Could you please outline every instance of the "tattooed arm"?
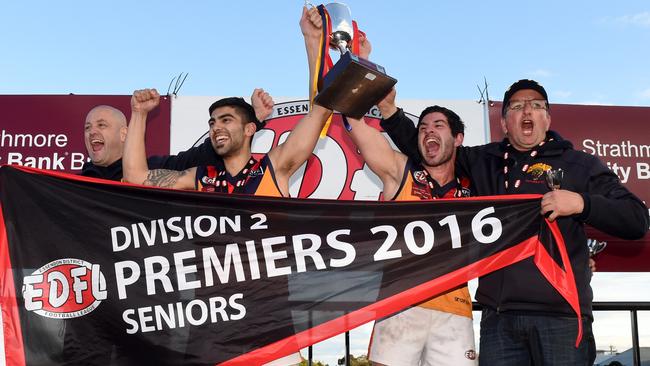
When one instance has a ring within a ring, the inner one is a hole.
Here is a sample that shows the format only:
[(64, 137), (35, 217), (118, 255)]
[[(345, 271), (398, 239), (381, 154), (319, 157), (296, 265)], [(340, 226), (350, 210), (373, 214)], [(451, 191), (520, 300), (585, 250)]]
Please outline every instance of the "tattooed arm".
[(194, 179), (197, 168), (192, 168), (182, 171), (167, 170), (163, 169), (153, 170), (149, 170), (146, 157), (145, 142), (146, 119), (149, 112), (158, 106), (160, 97), (158, 92), (154, 89), (135, 90), (131, 101), (132, 113), (123, 153), (123, 181), (139, 184), (169, 188), (184, 189), (194, 189)]
[(147, 173), (146, 179), (140, 183), (147, 186), (154, 186), (158, 187), (190, 190), (195, 188), (195, 183), (196, 167), (182, 171), (178, 171), (162, 169), (148, 170)]

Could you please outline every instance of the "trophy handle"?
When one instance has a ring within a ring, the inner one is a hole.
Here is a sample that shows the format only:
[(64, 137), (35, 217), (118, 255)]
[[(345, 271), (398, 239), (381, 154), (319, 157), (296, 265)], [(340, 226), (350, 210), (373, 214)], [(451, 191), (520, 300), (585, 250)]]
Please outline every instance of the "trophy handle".
[(347, 42), (345, 41), (340, 41), (338, 44), (338, 48), (341, 54), (342, 55), (349, 51), (348, 47), (347, 46)]

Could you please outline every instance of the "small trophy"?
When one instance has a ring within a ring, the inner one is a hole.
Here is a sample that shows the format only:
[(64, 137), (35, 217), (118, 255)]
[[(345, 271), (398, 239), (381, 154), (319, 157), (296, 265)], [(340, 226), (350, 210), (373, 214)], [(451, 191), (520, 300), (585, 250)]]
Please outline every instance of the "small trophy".
[(592, 257), (604, 250), (607, 245), (607, 242), (603, 241), (599, 241), (595, 239), (590, 238), (587, 240), (587, 244), (589, 251), (589, 256)]
[(342, 3), (331, 3), (324, 6), (320, 5), (319, 10), (324, 19), (323, 26), (324, 32), (328, 35), (323, 42), (329, 42), (329, 46), (321, 47), (321, 65), (325, 64), (324, 60), (329, 60), (328, 47), (340, 51), (341, 57), (337, 63), (323, 76), (324, 72), (319, 73), (319, 92), (315, 99), (318, 104), (354, 118), (361, 118), (388, 93), (398, 80), (386, 75), (383, 67), (361, 58), (351, 52), (358, 33), (356, 23), (352, 20), (348, 6)]
[(546, 171), (546, 180), (548, 187), (552, 190), (559, 190), (564, 176), (564, 171), (561, 169), (550, 169)]

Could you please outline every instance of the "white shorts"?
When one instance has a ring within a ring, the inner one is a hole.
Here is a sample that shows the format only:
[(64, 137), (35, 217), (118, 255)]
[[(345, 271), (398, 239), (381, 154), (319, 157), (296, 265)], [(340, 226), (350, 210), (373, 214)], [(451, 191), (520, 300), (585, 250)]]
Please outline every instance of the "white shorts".
[(263, 365), (266, 366), (291, 366), (300, 364), (302, 360), (300, 353), (293, 353), (295, 354), (288, 355), (265, 364)]
[(476, 366), (477, 360), (472, 319), (463, 316), (420, 307), (412, 307), (390, 317), (375, 322), (369, 353), (370, 360), (388, 366), (437, 366), (444, 365), (455, 366), (459, 365)]

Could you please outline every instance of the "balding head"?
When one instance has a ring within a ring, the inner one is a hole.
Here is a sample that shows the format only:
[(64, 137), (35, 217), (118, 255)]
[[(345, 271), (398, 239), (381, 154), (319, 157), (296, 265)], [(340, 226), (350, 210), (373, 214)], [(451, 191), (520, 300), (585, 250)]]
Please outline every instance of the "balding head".
[(104, 116), (109, 116), (110, 119), (118, 123), (120, 127), (127, 126), (127, 120), (123, 112), (116, 108), (108, 105), (98, 105), (91, 109), (87, 114), (86, 121), (89, 121), (91, 117), (95, 114), (100, 114)]
[(123, 147), (127, 131), (127, 123), (125, 115), (119, 110), (111, 106), (105, 105), (99, 105), (90, 110), (86, 118), (84, 126), (84, 135), (85, 143), (89, 157), (94, 164), (98, 166), (109, 166), (122, 157)]

